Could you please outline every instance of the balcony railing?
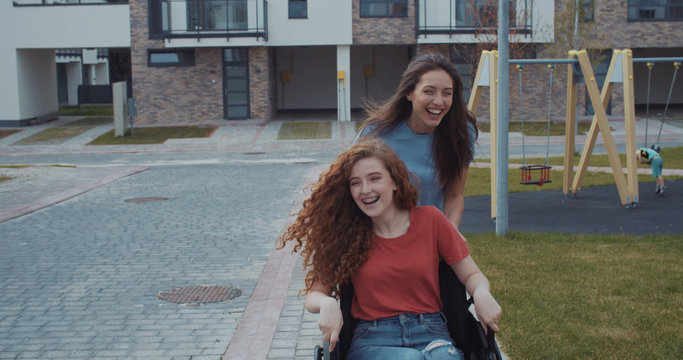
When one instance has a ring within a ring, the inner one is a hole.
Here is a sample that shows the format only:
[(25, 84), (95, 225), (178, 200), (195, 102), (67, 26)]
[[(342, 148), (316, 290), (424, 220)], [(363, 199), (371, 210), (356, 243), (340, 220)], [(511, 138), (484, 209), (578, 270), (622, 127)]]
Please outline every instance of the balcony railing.
[(61, 5), (91, 5), (114, 4), (128, 4), (129, 0), (14, 0), (13, 2), (14, 6), (39, 6), (46, 5), (44, 6)]
[[(497, 29), (497, 18), (498, 0), (416, 0), (416, 35), (441, 34), (464, 34), (495, 33)], [(533, 27), (532, 6), (533, 0), (509, 0), (509, 28), (511, 33), (530, 34)]]
[(267, 15), (266, 0), (158, 0), (155, 7), (154, 2), (151, 11), (150, 31), (152, 37), (169, 38), (198, 37), (196, 38), (215, 37), (254, 37), (267, 39)]
[(628, 21), (683, 21), (683, 3), (679, 0), (628, 0)]
[[(55, 49), (55, 56), (59, 57), (63, 57), (74, 58), (72, 57), (83, 58), (83, 49), (77, 48), (70, 48), (66, 49)], [(109, 56), (109, 50), (100, 48), (97, 51), (97, 58), (102, 59), (107, 59)]]

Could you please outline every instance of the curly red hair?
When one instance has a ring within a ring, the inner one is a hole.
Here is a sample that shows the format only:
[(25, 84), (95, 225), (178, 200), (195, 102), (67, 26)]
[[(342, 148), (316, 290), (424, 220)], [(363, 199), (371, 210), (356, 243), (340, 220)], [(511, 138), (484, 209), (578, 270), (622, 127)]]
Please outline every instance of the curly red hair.
[(372, 220), (357, 207), (350, 192), (349, 181), (352, 168), (361, 159), (372, 157), (379, 159), (384, 165), (397, 187), (393, 200), (397, 207), (409, 210), (417, 205), (417, 188), (410, 182), (411, 176), (404, 164), (390, 148), (378, 140), (368, 140), (357, 143), (349, 149), (341, 153), (326, 172), (322, 173), (318, 181), (311, 185), (311, 196), (304, 201), (294, 223), (287, 227), (280, 238), (282, 248), (290, 241), (296, 241), (292, 252), (301, 252), (304, 270), (310, 268), (305, 277), (305, 288), (300, 291), (307, 294), (316, 282), (321, 283), (326, 289), (329, 296), (338, 297), (338, 286), (349, 280), (354, 272), (366, 262), (373, 239)]

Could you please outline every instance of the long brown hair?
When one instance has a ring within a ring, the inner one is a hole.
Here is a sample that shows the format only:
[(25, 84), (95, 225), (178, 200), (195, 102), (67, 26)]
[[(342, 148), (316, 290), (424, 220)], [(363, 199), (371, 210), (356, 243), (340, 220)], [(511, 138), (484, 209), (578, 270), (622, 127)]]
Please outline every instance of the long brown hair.
[(318, 282), (324, 285), (329, 295), (337, 297), (339, 285), (350, 280), (351, 275), (367, 260), (373, 239), (372, 220), (357, 207), (350, 192), (349, 180), (352, 168), (359, 160), (371, 157), (379, 159), (386, 168), (397, 187), (393, 199), (396, 206), (402, 209), (410, 209), (416, 206), (417, 198), (417, 190), (410, 180), (410, 175), (404, 164), (388, 146), (377, 140), (360, 141), (339, 155), (327, 171), (322, 174), (317, 182), (311, 185), (311, 196), (304, 201), (295, 221), (281, 235), (279, 248), (283, 248), (289, 241), (295, 241), (293, 252), (300, 252), (303, 257), (303, 269), (310, 268), (305, 277), (305, 287), (301, 293), (306, 293), (310, 291), (314, 283)]
[[(451, 62), (443, 56), (438, 54), (425, 54), (413, 59), (407, 67), (402, 76), (398, 89), (387, 102), (379, 106), (368, 103), (367, 108), (368, 117), (363, 126), (363, 130), (369, 126), (374, 129), (368, 136), (381, 135), (390, 132), (403, 121), (407, 120), (412, 110), (412, 103), (407, 100), (407, 95), (413, 92), (422, 75), (429, 71), (441, 69), (447, 72), (453, 80), (453, 97), (451, 106), (434, 132), (432, 152), (439, 175), (439, 181), (443, 185), (459, 177), (463, 170), (473, 159), (474, 151), (469, 144), (477, 138), (476, 118), (467, 108), (463, 95), (463, 83), (457, 70)], [(471, 139), (469, 126), (475, 129), (475, 139)]]

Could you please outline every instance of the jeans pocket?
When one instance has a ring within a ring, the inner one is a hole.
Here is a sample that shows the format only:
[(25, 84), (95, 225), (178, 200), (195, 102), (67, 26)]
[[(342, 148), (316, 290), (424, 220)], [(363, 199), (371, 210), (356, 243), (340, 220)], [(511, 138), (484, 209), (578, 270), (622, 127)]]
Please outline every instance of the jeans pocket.
[(371, 324), (358, 324), (355, 329), (354, 329), (352, 338), (352, 342), (361, 339), (367, 335), (370, 331), (370, 330), (373, 325)]
[(444, 320), (441, 316), (432, 316), (428, 317), (423, 320), (423, 324), (426, 330), (436, 335), (443, 336), (450, 339), (450, 335), (448, 329)]

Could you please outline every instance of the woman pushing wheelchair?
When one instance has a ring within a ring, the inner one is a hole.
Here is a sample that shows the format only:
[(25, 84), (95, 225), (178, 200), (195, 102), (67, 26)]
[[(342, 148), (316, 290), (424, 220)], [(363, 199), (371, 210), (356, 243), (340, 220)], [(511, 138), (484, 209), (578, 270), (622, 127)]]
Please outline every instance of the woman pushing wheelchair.
[(294, 242), (294, 251), (302, 254), (304, 268), (308, 269), (305, 279), (305, 306), (308, 311), (320, 314), (319, 325), (325, 341), (330, 341), (331, 350), (336, 346), (343, 323), (338, 297), (341, 285), (350, 281), (355, 290), (351, 308), (352, 317), (358, 320), (346, 359), (462, 359), (462, 354), (453, 344), (446, 326), (440, 298), (438, 268), (441, 257), (448, 263), (474, 300), (476, 314), (485, 330), (497, 332), (502, 309), (491, 294), (489, 283), (471, 257), (463, 237), (440, 210), (432, 206), (417, 206), (417, 191), (404, 164), (389, 147), (378, 140), (360, 141), (341, 154), (312, 186), (311, 195), (303, 204), (295, 222), (286, 229), (281, 238), (283, 248), (290, 241)]

